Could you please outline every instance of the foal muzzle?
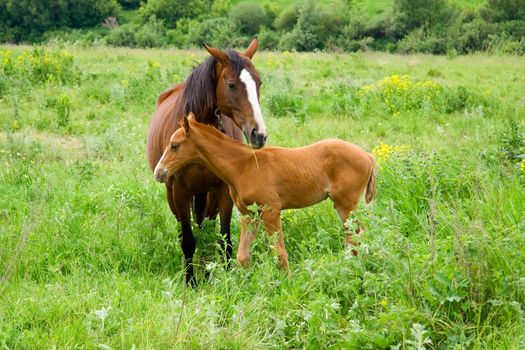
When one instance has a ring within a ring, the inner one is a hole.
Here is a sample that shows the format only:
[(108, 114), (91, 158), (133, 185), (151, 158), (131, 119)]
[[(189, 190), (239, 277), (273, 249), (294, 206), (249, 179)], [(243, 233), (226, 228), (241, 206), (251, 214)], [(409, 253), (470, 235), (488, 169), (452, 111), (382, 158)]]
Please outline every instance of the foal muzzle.
[(162, 168), (156, 168), (154, 174), (156, 181), (163, 183), (165, 183), (167, 179), (168, 175), (168, 171), (166, 169)]

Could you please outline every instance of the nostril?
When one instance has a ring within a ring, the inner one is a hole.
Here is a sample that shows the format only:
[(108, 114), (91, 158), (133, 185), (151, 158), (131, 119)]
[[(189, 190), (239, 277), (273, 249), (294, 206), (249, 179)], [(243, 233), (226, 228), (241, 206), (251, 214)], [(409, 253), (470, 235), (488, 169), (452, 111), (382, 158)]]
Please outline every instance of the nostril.
[(255, 127), (253, 130), (252, 128), (251, 135), (252, 138), (256, 138), (257, 134)]
[(263, 140), (265, 143), (267, 140), (268, 136), (266, 135), (264, 135)]

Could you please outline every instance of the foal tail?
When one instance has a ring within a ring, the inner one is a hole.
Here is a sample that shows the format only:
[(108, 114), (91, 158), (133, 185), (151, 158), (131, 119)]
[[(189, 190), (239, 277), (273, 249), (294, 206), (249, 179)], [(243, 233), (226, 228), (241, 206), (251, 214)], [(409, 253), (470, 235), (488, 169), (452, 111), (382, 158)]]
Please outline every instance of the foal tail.
[(376, 167), (374, 159), (370, 157), (372, 165), (372, 170), (367, 184), (365, 196), (366, 203), (370, 203), (374, 198), (376, 194)]

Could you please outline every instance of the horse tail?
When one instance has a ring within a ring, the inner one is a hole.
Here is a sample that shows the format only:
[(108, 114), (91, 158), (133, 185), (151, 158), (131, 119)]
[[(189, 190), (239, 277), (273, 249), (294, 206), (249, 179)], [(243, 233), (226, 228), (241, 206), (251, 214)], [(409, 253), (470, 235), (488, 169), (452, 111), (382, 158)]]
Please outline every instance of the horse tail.
[(376, 195), (376, 167), (374, 159), (370, 157), (372, 165), (372, 170), (367, 184), (365, 197), (366, 203), (370, 203), (374, 198)]

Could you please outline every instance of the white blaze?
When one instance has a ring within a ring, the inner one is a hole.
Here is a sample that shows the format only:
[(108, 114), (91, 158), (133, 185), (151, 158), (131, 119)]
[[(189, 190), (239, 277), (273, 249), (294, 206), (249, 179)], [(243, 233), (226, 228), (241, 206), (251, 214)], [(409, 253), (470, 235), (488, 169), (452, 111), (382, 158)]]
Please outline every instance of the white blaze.
[(249, 72), (245, 69), (243, 69), (240, 74), (239, 79), (245, 84), (247, 93), (248, 99), (252, 107), (254, 117), (258, 128), (258, 132), (261, 134), (266, 135), (267, 133), (258, 99), (255, 81)]

